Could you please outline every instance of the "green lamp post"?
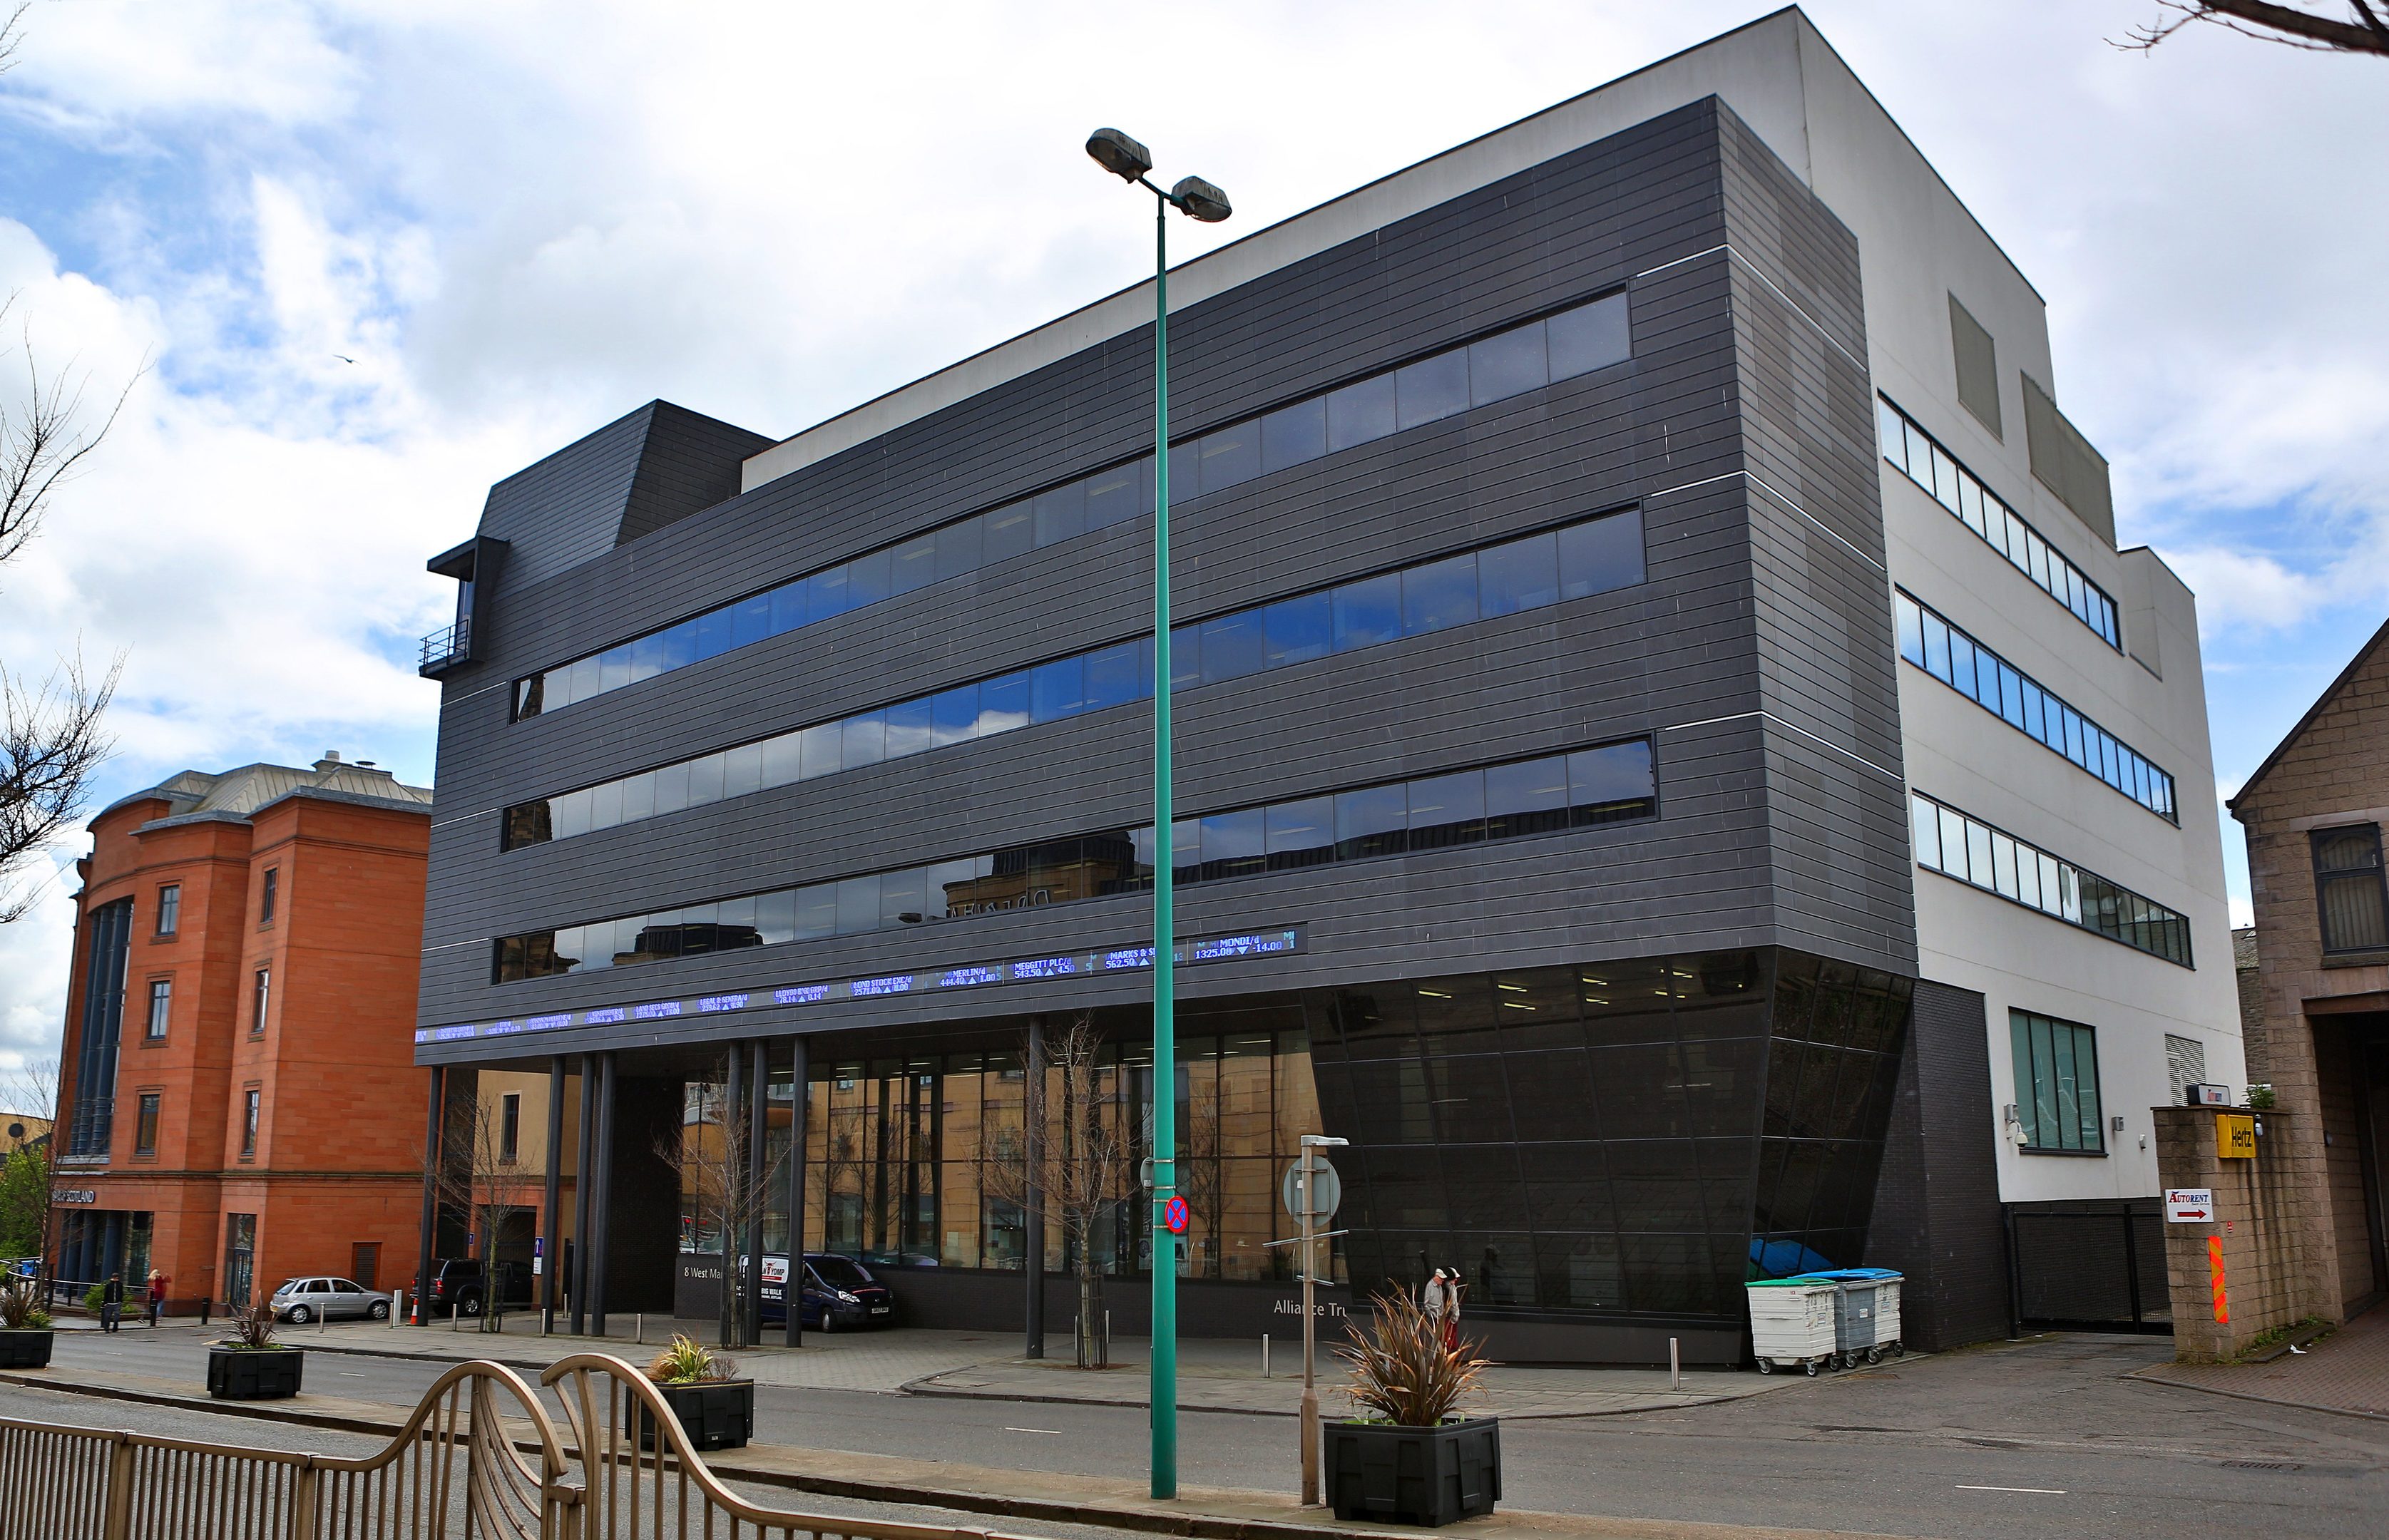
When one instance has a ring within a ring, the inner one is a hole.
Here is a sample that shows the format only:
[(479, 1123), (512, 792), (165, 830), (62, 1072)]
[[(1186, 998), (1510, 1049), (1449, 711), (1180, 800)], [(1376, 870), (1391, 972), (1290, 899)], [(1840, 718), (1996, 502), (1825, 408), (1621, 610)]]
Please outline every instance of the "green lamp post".
[(1148, 178), (1154, 160), (1144, 146), (1116, 129), (1103, 128), (1089, 137), (1085, 149), (1103, 168), (1156, 195), (1155, 656), (1154, 884), (1154, 1094), (1152, 1228), (1151, 1494), (1155, 1498), (1173, 1498), (1177, 1484), (1176, 1245), (1165, 1215), (1177, 1190), (1174, 1168), (1174, 904), (1169, 514), (1167, 213), (1171, 208), (1206, 223), (1224, 221), (1232, 211), (1228, 197), (1217, 185), (1189, 175), (1166, 192)]

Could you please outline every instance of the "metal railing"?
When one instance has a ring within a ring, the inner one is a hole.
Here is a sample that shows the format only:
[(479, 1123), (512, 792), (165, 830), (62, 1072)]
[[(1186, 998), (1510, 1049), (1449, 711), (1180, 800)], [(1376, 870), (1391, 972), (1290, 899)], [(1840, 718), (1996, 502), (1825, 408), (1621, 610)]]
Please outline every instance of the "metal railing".
[[(842, 1540), (1012, 1540), (994, 1532), (817, 1515), (763, 1508), (731, 1492), (695, 1451), (663, 1395), (632, 1365), (607, 1355), (579, 1354), (555, 1364), (541, 1378), (561, 1402), (568, 1442), (534, 1391), (510, 1369), (486, 1360), (459, 1364), (440, 1377), (381, 1452), (344, 1458), (0, 1418), (0, 1540), (767, 1540), (835, 1535)], [(644, 1449), (633, 1419), (648, 1432)]]
[(435, 668), (466, 655), (470, 649), (470, 617), (426, 635), (420, 641), (419, 668)]

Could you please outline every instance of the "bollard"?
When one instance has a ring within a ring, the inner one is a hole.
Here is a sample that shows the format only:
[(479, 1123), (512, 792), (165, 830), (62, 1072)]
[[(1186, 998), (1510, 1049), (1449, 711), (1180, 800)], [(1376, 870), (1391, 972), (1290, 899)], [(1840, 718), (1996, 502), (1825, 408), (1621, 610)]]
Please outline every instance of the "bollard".
[(1271, 1378), (1271, 1341), (1269, 1333), (1262, 1333), (1262, 1353), (1264, 1375), (1265, 1380)]
[(1671, 1391), (1681, 1392), (1681, 1384), (1680, 1356), (1680, 1340), (1671, 1336), (1669, 1343), (1669, 1360)]
[(634, 1314), (634, 1340), (637, 1345), (644, 1345), (644, 1314)]

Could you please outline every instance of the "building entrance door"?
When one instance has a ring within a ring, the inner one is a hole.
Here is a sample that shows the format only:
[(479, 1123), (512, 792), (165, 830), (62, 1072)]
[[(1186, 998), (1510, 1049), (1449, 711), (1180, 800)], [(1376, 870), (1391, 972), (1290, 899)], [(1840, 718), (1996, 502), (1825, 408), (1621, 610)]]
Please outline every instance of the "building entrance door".
[(377, 1273), (380, 1244), (377, 1242), (357, 1242), (352, 1244), (352, 1258), (350, 1278), (367, 1291), (378, 1290)]
[(227, 1237), (224, 1297), (228, 1305), (236, 1308), (248, 1305), (253, 1282), (256, 1218), (254, 1215), (235, 1214), (227, 1215)]

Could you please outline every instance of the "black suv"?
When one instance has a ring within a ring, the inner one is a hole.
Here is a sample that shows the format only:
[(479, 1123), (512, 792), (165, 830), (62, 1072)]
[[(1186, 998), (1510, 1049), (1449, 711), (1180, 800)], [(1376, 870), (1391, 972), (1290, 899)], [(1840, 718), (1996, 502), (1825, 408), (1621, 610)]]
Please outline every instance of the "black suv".
[[(481, 1315), (492, 1293), (491, 1280), (479, 1258), (441, 1259), (433, 1264), (432, 1279), (428, 1293), (421, 1293), (421, 1279), (415, 1279), (415, 1287), (428, 1312), (435, 1314), (444, 1308), (470, 1317)], [(531, 1275), (529, 1267), (517, 1262), (501, 1261), (495, 1264), (496, 1297), (501, 1305), (529, 1305), (532, 1300)]]

